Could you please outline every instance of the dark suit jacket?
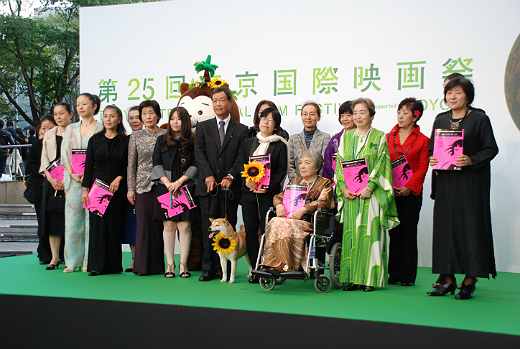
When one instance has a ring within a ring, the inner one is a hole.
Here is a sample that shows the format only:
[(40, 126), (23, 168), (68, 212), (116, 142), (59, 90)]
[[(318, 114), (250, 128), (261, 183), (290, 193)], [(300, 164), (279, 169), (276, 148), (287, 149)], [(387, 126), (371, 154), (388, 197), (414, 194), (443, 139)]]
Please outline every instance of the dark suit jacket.
[[(287, 174), (287, 167), (288, 161), (287, 159), (288, 153), (286, 144), (280, 141), (270, 143), (266, 154), (271, 154), (271, 175), (268, 192), (274, 196), (282, 191), (282, 182)], [(252, 156), (258, 145), (258, 140), (256, 136), (252, 138), (246, 139), (243, 143), (240, 156), (241, 171), (245, 170), (243, 165), (249, 163), (249, 156)], [(246, 192), (250, 192), (250, 190), (245, 184), (245, 177), (242, 177), (242, 190)]]
[(222, 146), (220, 145), (220, 141), (216, 119), (214, 118), (198, 123), (196, 129), (195, 154), (196, 159), (199, 170), (196, 193), (197, 196), (208, 196), (205, 180), (208, 176), (214, 176), (217, 183), (220, 183), (224, 177), (230, 174), (235, 178), (230, 188), (233, 192), (235, 197), (240, 195), (240, 189), (241, 183), (238, 162), (240, 148), (243, 142), (248, 137), (248, 127), (232, 119), (230, 120)]
[[(166, 176), (171, 181), (175, 181), (179, 178), (172, 178), (173, 167), (175, 158), (178, 151), (179, 147), (171, 147), (167, 145), (166, 135), (160, 135), (157, 140), (152, 157), (153, 161), (152, 176), (151, 180), (160, 185), (164, 185), (160, 179), (161, 177)], [(197, 161), (196, 163), (193, 147), (184, 154), (178, 153), (181, 160), (181, 174), (189, 177), (190, 179), (186, 184), (190, 187), (195, 186), (196, 180), (198, 176)], [(168, 151), (162, 152), (161, 150), (167, 147)]]

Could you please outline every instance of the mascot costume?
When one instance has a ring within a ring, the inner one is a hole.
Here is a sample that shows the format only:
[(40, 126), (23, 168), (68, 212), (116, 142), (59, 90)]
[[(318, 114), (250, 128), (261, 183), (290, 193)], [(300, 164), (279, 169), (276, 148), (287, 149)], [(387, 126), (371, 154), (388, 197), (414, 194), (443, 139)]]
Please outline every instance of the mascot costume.
[[(211, 96), (213, 89), (222, 86), (230, 87), (226, 81), (214, 76), (218, 66), (211, 63), (211, 57), (209, 54), (206, 61), (196, 62), (194, 65), (197, 73), (204, 71), (204, 75), (198, 80), (190, 83), (182, 83), (180, 87), (180, 91), (182, 95), (177, 106), (183, 107), (187, 110), (191, 117), (192, 129), (194, 133), (198, 123), (216, 117), (213, 107)], [(202, 270), (202, 258), (203, 250), (202, 229), (200, 223), (192, 223), (192, 238), (190, 252), (188, 260), (188, 270)], [(234, 99), (231, 102), (231, 107), (230, 114), (233, 119), (240, 123), (239, 107)]]

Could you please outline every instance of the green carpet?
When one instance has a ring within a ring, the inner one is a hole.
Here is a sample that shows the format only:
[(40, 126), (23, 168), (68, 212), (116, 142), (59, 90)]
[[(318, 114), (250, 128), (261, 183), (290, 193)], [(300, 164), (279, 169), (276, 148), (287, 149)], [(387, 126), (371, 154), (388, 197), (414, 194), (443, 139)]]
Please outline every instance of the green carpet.
[[(289, 280), (270, 291), (263, 290), (258, 284), (252, 285), (247, 282), (247, 268), (244, 260), (239, 261), (236, 284), (222, 284), (217, 280), (203, 283), (198, 281), (201, 271), (194, 272), (190, 279), (182, 279), (178, 276), (169, 280), (160, 275), (138, 277), (132, 273), (91, 277), (85, 273), (77, 272), (64, 274), (62, 265), (59, 270), (47, 271), (44, 265), (38, 264), (36, 255), (0, 258), (0, 293), (5, 294), (93, 299), (166, 304), (283, 313), (388, 322), (520, 335), (520, 327), (516, 321), (520, 312), (520, 273), (499, 273), (496, 280), (479, 279), (473, 300), (457, 300), (452, 296), (430, 297), (426, 294), (435, 278), (429, 268), (419, 268), (416, 286), (409, 287), (394, 285), (368, 293), (361, 291), (345, 292), (333, 288), (328, 294), (319, 294), (314, 288), (313, 281)], [(124, 267), (131, 263), (131, 253), (124, 253)]]

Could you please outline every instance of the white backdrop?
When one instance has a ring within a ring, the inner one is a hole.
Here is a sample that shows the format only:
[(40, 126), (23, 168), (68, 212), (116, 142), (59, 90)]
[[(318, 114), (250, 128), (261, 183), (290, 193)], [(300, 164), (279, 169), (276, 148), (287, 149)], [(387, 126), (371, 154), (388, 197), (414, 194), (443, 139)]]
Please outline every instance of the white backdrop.
[[(415, 1), (411, 0), (350, 2), (294, 0), (240, 1), (179, 0), (167, 2), (82, 8), (80, 14), (81, 91), (99, 94), (105, 100), (101, 106), (114, 103), (125, 110), (152, 96), (163, 108), (163, 122), (167, 119), (168, 110), (176, 106), (178, 101), (177, 83), (199, 78), (192, 65), (212, 54), (212, 63), (220, 66), (216, 73), (228, 82), (232, 90), (241, 91), (238, 100), (243, 124), (252, 125), (251, 116), (258, 101), (265, 99), (273, 100), (283, 112), (282, 127), (292, 134), (302, 131), (299, 109), (306, 100), (317, 101), (322, 107), (322, 118), (318, 125), (321, 130), (333, 134), (338, 132), (337, 110), (341, 103), (361, 96), (371, 98), (378, 107), (373, 126), (387, 132), (396, 124), (396, 107), (402, 99), (411, 96), (423, 99), (426, 105), (425, 113), (420, 122), (422, 132), (429, 136), (435, 115), (442, 111), (442, 77), (456, 70), (470, 76), (476, 87), (476, 97), (473, 105), (485, 110), (491, 119), (500, 152), (492, 163), (492, 186), (491, 205), (497, 270), (520, 272), (520, 232), (519, 133), (509, 114), (504, 97), (504, 70), (511, 48), (520, 32), (520, 3), (516, 1)], [(433, 202), (429, 198), (430, 176), (428, 172), (419, 229), (419, 265), (431, 266), (431, 234)]]

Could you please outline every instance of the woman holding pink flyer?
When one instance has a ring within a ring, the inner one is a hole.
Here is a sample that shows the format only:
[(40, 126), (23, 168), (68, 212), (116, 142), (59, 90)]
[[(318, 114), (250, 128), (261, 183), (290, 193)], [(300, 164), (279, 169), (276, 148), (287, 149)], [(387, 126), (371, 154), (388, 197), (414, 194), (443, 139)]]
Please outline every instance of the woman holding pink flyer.
[[(282, 184), (287, 174), (288, 162), (288, 152), (287, 141), (282, 137), (274, 133), (280, 129), (281, 115), (277, 109), (271, 108), (265, 108), (253, 126), (260, 131), (253, 137), (245, 140), (240, 151), (239, 171), (242, 172), (242, 207), (243, 219), (245, 227), (248, 256), (252, 266), (256, 265), (259, 247), (258, 234), (259, 228), (264, 235), (265, 229), (265, 217), (268, 210), (273, 204), (273, 197), (282, 191)], [(258, 278), (254, 274), (248, 282), (252, 283), (258, 283)]]
[[(399, 224), (392, 185), (392, 174), (387, 142), (384, 132), (374, 129), (372, 123), (375, 113), (374, 103), (369, 98), (359, 98), (352, 102), (354, 121), (358, 128), (345, 132), (342, 136), (337, 155), (337, 164), (335, 174), (337, 179), (336, 190), (338, 198), (338, 219), (343, 225), (343, 242), (340, 281), (346, 283), (345, 291), (351, 291), (362, 288), (367, 292), (373, 291), (375, 287), (385, 287), (388, 281), (387, 268), (386, 231), (393, 228)], [(351, 170), (359, 167), (359, 173)], [(358, 187), (362, 181), (362, 188)]]
[(422, 192), (424, 179), (428, 169), (428, 148), (429, 138), (420, 132), (420, 128), (417, 123), (423, 114), (423, 105), (421, 101), (414, 98), (406, 98), (398, 105), (397, 125), (386, 135), (392, 167), (394, 195), (400, 224), (389, 232), (390, 237), (388, 270), (389, 274), (389, 283), (394, 284), (400, 282), (402, 286), (412, 286), (415, 282), (417, 271), (418, 250), (417, 245), (417, 228), (422, 202)]
[[(122, 256), (121, 243), (123, 238), (124, 226), (121, 222), (125, 220), (126, 204), (126, 178), (128, 154), (128, 137), (122, 122), (122, 112), (116, 105), (106, 105), (103, 112), (103, 123), (104, 127), (102, 131), (92, 136), (88, 144), (83, 183), (82, 201), (84, 206), (89, 207), (90, 234), (89, 239), (88, 268), (90, 276), (122, 272)], [(109, 192), (113, 194), (105, 211), (102, 215), (96, 213), (96, 206), (103, 202), (104, 196), (94, 198), (89, 192), (97, 179), (108, 185)]]
[(65, 220), (65, 260), (66, 266), (64, 273), (74, 272), (78, 268), (82, 268), (83, 273), (87, 271), (89, 236), (89, 212), (83, 208), (81, 197), (82, 191), (83, 173), (75, 173), (72, 168), (71, 158), (72, 154), (72, 149), (86, 149), (91, 136), (95, 133), (100, 132), (103, 128), (103, 124), (95, 120), (94, 116), (99, 112), (101, 102), (98, 96), (87, 93), (83, 93), (78, 96), (76, 103), (77, 112), (81, 117), (81, 121), (70, 125), (65, 132), (61, 148), (61, 154), (62, 164), (65, 169), (64, 182), (66, 197)]
[(166, 204), (166, 210), (157, 199), (154, 204), (154, 219), (164, 222), (163, 234), (164, 246), (168, 267), (165, 274), (166, 279), (175, 277), (175, 264), (174, 255), (176, 235), (176, 231), (179, 230), (180, 254), (180, 277), (187, 278), (192, 275), (188, 270), (187, 263), (192, 236), (191, 227), (191, 222), (200, 222), (200, 210), (196, 207), (190, 209), (189, 205), (180, 201), (175, 201), (183, 208), (177, 211), (178, 213), (170, 217), (167, 211), (169, 203), (173, 207), (173, 196), (178, 195), (187, 187), (190, 197), (195, 200), (194, 192), (198, 170), (194, 154), (194, 143), (195, 137), (191, 129), (191, 118), (187, 110), (182, 107), (172, 108), (169, 117), (166, 133), (157, 138), (153, 154), (153, 164), (151, 180), (158, 184), (155, 193), (156, 198), (168, 193), (170, 198)]
[(53, 270), (59, 266), (60, 258), (63, 262), (63, 238), (65, 234), (65, 200), (64, 185), (63, 181), (53, 177), (47, 169), (52, 162), (61, 158), (61, 146), (64, 134), (70, 123), (73, 116), (72, 107), (63, 101), (54, 106), (53, 112), (54, 116), (53, 121), (58, 126), (51, 129), (44, 135), (41, 158), (40, 173), (45, 174), (45, 179), (42, 196), (42, 215), (39, 228), (41, 235), (48, 237), (52, 256), (49, 264), (46, 270)]
[[(272, 202), (276, 208), (277, 217), (271, 219), (265, 229), (265, 257), (263, 263), (263, 270), (278, 276), (280, 272), (306, 270), (306, 265), (308, 250), (306, 246), (306, 238), (312, 230), (310, 218), (318, 208), (335, 208), (330, 180), (318, 175), (323, 165), (323, 156), (315, 151), (307, 150), (301, 153), (298, 166), (301, 177), (294, 178), (290, 181), (290, 185), (299, 184), (306, 189), (301, 196), (301, 200), (297, 197), (289, 203), (284, 198), (289, 193), (287, 189), (275, 196)], [(297, 206), (296, 210), (292, 210), (293, 205)]]
[[(435, 135), (439, 130), (452, 131), (463, 130), (463, 139), (459, 147), (462, 153), (455, 158), (457, 170), (435, 170), (433, 174), (436, 180), (435, 191), (431, 193), (435, 200), (434, 209), (432, 273), (444, 274), (443, 286), (427, 293), (432, 296), (443, 296), (448, 293), (454, 294), (457, 285), (454, 274), (465, 274), (460, 292), (454, 297), (458, 299), (471, 299), (474, 293), (476, 278), (487, 278), (496, 276), (490, 209), (490, 162), (497, 155), (498, 149), (489, 117), (479, 110), (468, 107), (474, 101), (474, 85), (465, 77), (458, 77), (447, 83), (444, 89), (445, 101), (450, 108), (450, 113), (439, 114), (434, 123), (429, 145), (430, 163), (431, 167), (439, 165), (439, 159), (433, 156), (435, 145)], [(447, 145), (446, 151), (454, 153), (456, 145)]]

